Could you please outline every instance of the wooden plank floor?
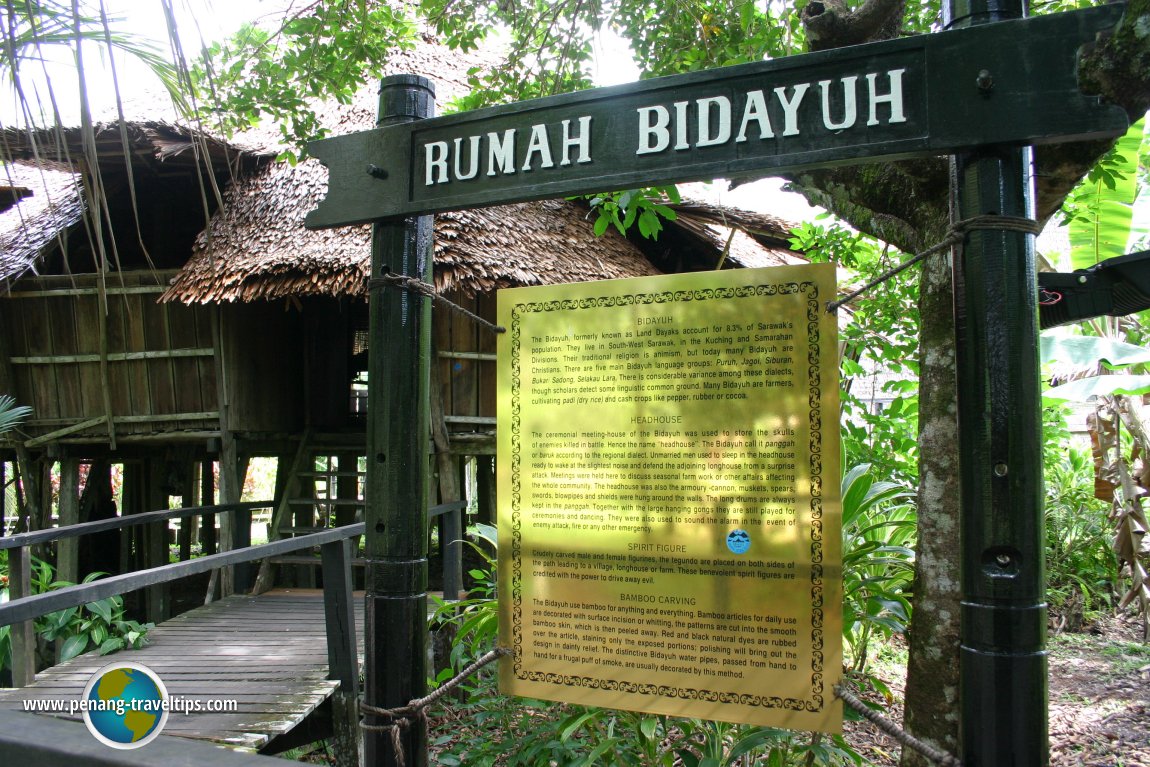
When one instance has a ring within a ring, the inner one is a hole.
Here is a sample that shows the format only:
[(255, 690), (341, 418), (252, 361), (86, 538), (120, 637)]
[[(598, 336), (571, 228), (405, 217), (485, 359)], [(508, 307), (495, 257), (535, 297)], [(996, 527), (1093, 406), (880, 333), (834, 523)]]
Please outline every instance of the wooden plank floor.
[[(237, 701), (237, 712), (170, 714), (163, 734), (215, 741), (247, 749), (258, 749), (297, 725), (329, 696), (339, 683), (326, 679), (328, 668), (322, 590), (276, 589), (259, 596), (234, 596), (196, 609), (161, 624), (150, 632), (151, 643), (143, 649), (106, 656), (87, 654), (39, 673), (33, 686), (19, 689), (0, 689), (0, 709), (23, 710), (25, 699), (78, 700), (93, 672), (116, 660), (140, 662), (157, 673), (171, 696), (203, 701), (225, 699)], [(362, 659), (362, 595), (355, 598), (359, 654)]]

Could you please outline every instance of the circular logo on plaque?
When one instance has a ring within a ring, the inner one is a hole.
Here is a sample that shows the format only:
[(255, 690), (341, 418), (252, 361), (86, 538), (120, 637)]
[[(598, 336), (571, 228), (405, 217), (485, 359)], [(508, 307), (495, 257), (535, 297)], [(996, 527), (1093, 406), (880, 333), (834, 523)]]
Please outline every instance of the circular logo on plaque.
[(744, 529), (735, 529), (728, 534), (726, 541), (729, 550), (735, 554), (742, 554), (749, 550), (751, 543), (750, 535)]
[(139, 663), (126, 661), (108, 664), (96, 672), (88, 681), (84, 693), (83, 717), (92, 735), (106, 745), (119, 749), (133, 749), (146, 745), (160, 734), (168, 718), (168, 710), (164, 707), (167, 691), (162, 681), (151, 669)]

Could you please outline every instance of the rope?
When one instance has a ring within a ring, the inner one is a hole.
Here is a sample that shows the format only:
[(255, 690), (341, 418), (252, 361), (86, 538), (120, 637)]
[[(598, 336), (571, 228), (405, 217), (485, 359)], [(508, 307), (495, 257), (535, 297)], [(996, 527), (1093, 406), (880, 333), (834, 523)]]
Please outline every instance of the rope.
[(836, 696), (843, 700), (845, 704), (865, 718), (885, 733), (903, 745), (912, 749), (942, 767), (961, 767), (962, 763), (959, 759), (932, 746), (914, 737), (898, 725), (867, 706), (864, 702), (847, 690), (841, 683), (833, 687)]
[(361, 729), (371, 732), (390, 732), (395, 761), (399, 767), (405, 767), (405, 759), (402, 741), (402, 731), (410, 728), (414, 721), (422, 721), (426, 727), (426, 709), (442, 698), (471, 676), (500, 657), (512, 655), (512, 650), (505, 648), (494, 648), (461, 671), (454, 677), (423, 698), (413, 699), (405, 706), (392, 709), (381, 708), (368, 704), (362, 700), (358, 701), (360, 712), (390, 719), (392, 723), (384, 725), (373, 725), (361, 720), (359, 724)]
[(962, 220), (954, 223), (940, 242), (888, 270), (866, 284), (836, 301), (828, 302), (827, 311), (831, 313), (912, 266), (931, 256), (963, 242), (967, 233), (974, 230), (998, 229), (1033, 234), (1037, 234), (1042, 230), (1036, 221), (1028, 218), (1008, 216), (985, 215)]
[(451, 301), (437, 292), (433, 285), (418, 279), (388, 272), (380, 277), (369, 280), (367, 287), (369, 291), (379, 287), (398, 287), (414, 294), (425, 296), (470, 319), (474, 322), (496, 333), (506, 333), (506, 328), (492, 323), (463, 307)]

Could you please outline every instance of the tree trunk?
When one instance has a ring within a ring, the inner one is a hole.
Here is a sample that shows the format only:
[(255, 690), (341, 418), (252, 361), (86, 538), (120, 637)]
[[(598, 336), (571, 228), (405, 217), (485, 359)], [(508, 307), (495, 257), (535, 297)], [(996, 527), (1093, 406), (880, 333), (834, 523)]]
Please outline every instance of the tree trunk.
[[(924, 260), (920, 281), (920, 343), (918, 536), (913, 611), (910, 629), (904, 725), (912, 734), (953, 755), (959, 752), (959, 644), (960, 640), (959, 483), (959, 465), (952, 279), (949, 260), (943, 256)], [(900, 767), (927, 767), (931, 763), (910, 749), (903, 749)]]

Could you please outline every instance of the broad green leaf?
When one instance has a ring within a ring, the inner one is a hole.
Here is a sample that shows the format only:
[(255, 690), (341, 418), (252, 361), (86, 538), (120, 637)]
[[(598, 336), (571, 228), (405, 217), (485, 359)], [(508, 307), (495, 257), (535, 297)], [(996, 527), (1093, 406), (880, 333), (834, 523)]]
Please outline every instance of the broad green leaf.
[(1045, 399), (1085, 402), (1094, 397), (1121, 394), (1133, 395), (1150, 393), (1150, 375), (1106, 375), (1081, 379), (1051, 388), (1042, 394)]
[(1125, 254), (1132, 228), (1133, 208), (1137, 193), (1138, 157), (1145, 123), (1141, 120), (1131, 126), (1100, 165), (1094, 169), (1073, 195), (1071, 204), (1075, 211), (1069, 225), (1069, 237), (1071, 244), (1071, 265), (1073, 269), (1088, 268), (1104, 260)]
[(87, 647), (89, 640), (87, 634), (77, 634), (69, 637), (65, 640), (61, 649), (60, 658), (61, 662), (68, 660), (82, 653)]
[(88, 610), (102, 619), (106, 623), (110, 624), (113, 620), (114, 606), (111, 598), (89, 603), (85, 605)]
[(727, 762), (731, 764), (741, 757), (761, 747), (767, 743), (779, 739), (784, 736), (784, 732), (774, 728), (755, 728), (735, 742), (727, 756)]
[(478, 523), (469, 527), (468, 533), (491, 544), (493, 548), (497, 546), (498, 536), (498, 531), (496, 527), (485, 523)]
[(843, 357), (841, 365), (843, 376), (855, 376), (866, 375), (867, 371), (864, 367), (854, 360), (848, 357)]
[(1050, 362), (1079, 369), (1091, 368), (1100, 361), (1112, 369), (1127, 365), (1150, 363), (1150, 349), (1105, 337), (1093, 336), (1062, 336), (1042, 335), (1041, 340), (1041, 359), (1044, 364)]
[(75, 607), (70, 607), (63, 610), (48, 614), (45, 618), (49, 626), (54, 629), (61, 629), (69, 624), (77, 613), (79, 608)]
[[(846, 527), (860, 514), (865, 510), (864, 500), (873, 483), (873, 479), (866, 471), (870, 466), (864, 464), (853, 468), (844, 479), (842, 491), (842, 512), (843, 516), (842, 525)], [(861, 467), (863, 472), (857, 472)]]
[(99, 645), (98, 652), (99, 655), (104, 655), (124, 649), (125, 645), (125, 640), (121, 637), (111, 637)]
[(599, 758), (609, 750), (618, 747), (621, 742), (621, 738), (611, 738), (603, 741), (596, 746), (587, 756), (586, 763), (590, 765), (599, 764)]
[(571, 718), (561, 729), (560, 734), (561, 740), (565, 742), (579, 729), (590, 720), (597, 718), (599, 710), (593, 710)]

